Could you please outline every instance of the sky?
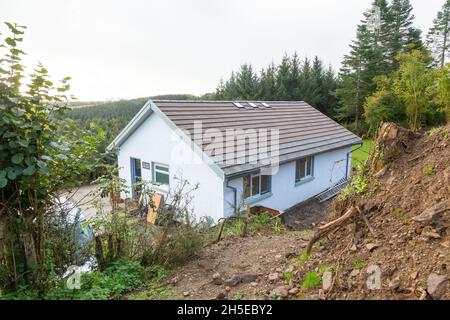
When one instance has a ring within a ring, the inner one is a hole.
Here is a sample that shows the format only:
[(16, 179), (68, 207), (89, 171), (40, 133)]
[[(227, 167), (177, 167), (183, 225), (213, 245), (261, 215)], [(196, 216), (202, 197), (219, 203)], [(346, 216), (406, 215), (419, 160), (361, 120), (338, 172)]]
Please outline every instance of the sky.
[[(66, 76), (72, 76), (72, 93), (80, 100), (102, 100), (143, 97), (161, 94), (186, 93), (198, 95), (214, 91), (220, 79), (229, 77), (230, 73), (244, 63), (251, 63), (258, 71), (273, 61), (278, 64), (284, 54), (297, 52), (302, 57), (318, 56), (337, 70), (356, 32), (356, 26), (362, 18), (362, 14), (370, 5), (372, 0), (164, 0), (157, 1), (147, 0), (38, 0), (0, 0), (0, 21), (14, 22), (27, 26), (22, 49), (27, 53), (23, 63), (30, 69), (39, 61), (45, 65), (53, 79), (61, 79)], [(411, 0), (416, 18), (416, 25), (426, 33), (445, 0)], [(0, 33), (6, 31), (4, 26), (0, 26)]]

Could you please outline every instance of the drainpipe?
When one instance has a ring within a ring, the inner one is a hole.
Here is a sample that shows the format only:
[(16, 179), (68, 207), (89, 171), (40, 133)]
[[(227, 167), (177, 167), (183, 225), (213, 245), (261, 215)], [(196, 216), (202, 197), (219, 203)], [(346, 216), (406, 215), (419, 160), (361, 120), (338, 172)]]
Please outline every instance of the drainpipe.
[(352, 150), (346, 154), (346, 180), (348, 180), (349, 163), (350, 154), (362, 148), (363, 147), (363, 143), (361, 143), (358, 148), (357, 148), (353, 150)]
[(233, 204), (234, 211), (235, 216), (237, 212), (237, 188), (229, 185), (230, 180), (227, 179), (226, 186), (227, 187), (231, 189), (233, 191), (234, 195), (234, 206)]

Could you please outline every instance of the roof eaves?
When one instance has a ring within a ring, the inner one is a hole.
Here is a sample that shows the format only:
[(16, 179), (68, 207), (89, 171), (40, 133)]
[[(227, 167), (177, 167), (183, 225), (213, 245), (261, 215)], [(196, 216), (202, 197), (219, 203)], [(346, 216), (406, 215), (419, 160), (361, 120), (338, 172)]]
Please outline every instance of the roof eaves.
[(126, 126), (106, 148), (107, 151), (110, 151), (116, 147), (120, 147), (127, 139), (142, 123), (152, 113), (152, 109), (150, 108), (151, 100), (148, 100), (146, 103), (138, 112)]
[(158, 107), (153, 101), (149, 101), (151, 110), (163, 120), (172, 130), (176, 130), (181, 139), (183, 139), (186, 143), (190, 145), (192, 149), (211, 169), (215, 172), (218, 177), (224, 180), (225, 176), (224, 172), (199, 146), (182, 130), (171, 120), (169, 118), (165, 113), (161, 111)]

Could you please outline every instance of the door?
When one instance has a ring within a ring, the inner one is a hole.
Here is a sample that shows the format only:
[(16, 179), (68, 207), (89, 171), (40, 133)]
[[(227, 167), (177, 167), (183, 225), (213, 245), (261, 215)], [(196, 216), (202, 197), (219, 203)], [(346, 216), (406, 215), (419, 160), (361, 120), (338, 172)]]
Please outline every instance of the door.
[(131, 159), (131, 172), (132, 192), (132, 197), (134, 198), (138, 198), (141, 190), (141, 186), (138, 183), (142, 181), (142, 177), (141, 160), (139, 159), (133, 158), (129, 158)]

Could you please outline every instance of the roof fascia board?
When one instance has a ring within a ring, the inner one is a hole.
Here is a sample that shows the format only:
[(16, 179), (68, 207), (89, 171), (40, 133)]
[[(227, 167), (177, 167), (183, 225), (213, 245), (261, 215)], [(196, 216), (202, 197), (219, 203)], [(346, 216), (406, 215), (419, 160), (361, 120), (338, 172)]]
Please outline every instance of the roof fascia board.
[(221, 180), (225, 180), (225, 174), (223, 170), (200, 148), (184, 131), (177, 127), (175, 123), (171, 120), (161, 111), (153, 101), (149, 101), (151, 110), (157, 115), (173, 130), (177, 130), (180, 136), (185, 142), (189, 144), (192, 150), (212, 169)]
[(115, 147), (120, 147), (135, 130), (147, 119), (149, 115), (153, 112), (150, 106), (152, 100), (148, 100), (146, 103), (138, 112), (126, 126), (108, 146), (105, 150), (110, 151)]

